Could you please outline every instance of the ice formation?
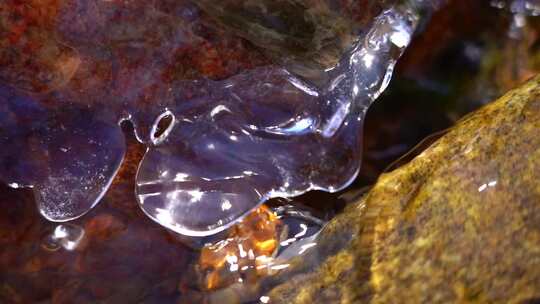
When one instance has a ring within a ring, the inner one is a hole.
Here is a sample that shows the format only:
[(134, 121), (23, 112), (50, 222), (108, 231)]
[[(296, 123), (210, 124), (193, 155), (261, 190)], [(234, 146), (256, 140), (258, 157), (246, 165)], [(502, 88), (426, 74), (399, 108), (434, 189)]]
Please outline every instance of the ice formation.
[[(435, 2), (419, 1), (406, 1), (388, 9), (374, 19), (370, 28), (363, 33), (335, 67), (325, 70), (328, 82), (314, 84), (278, 66), (259, 67), (220, 81), (204, 79), (178, 81), (175, 91), (162, 93), (168, 97), (143, 104), (131, 102), (129, 98), (120, 98), (112, 104), (97, 102), (82, 106), (75, 102), (60, 106), (51, 102), (37, 102), (32, 95), (4, 84), (0, 88), (0, 179), (13, 187), (32, 187), (41, 214), (49, 220), (61, 222), (80, 217), (97, 204), (107, 190), (121, 163), (125, 152), (125, 145), (120, 123), (129, 120), (134, 126), (138, 140), (147, 145), (147, 151), (140, 165), (136, 179), (136, 196), (143, 211), (156, 222), (180, 234), (191, 236), (212, 235), (229, 227), (267, 199), (295, 196), (313, 189), (333, 192), (345, 188), (355, 177), (360, 167), (362, 122), (368, 107), (388, 85), (396, 62), (408, 44), (422, 14), (435, 8)], [(166, 118), (169, 123), (163, 129), (157, 126)], [(147, 74), (136, 75), (143, 81)], [(167, 52), (165, 44), (159, 51)]]

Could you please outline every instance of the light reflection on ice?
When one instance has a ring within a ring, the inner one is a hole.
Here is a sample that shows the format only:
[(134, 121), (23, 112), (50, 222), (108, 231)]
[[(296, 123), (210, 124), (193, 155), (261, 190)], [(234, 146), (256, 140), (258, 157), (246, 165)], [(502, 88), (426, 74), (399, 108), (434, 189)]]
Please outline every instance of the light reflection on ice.
[[(116, 103), (104, 105), (97, 101), (93, 108), (70, 104), (58, 112), (9, 87), (0, 86), (0, 128), (4, 133), (0, 140), (5, 149), (0, 149), (0, 179), (13, 187), (32, 185), (41, 213), (51, 221), (67, 221), (83, 215), (101, 199), (119, 168), (125, 152), (124, 137), (118, 124), (128, 120), (133, 124), (137, 139), (149, 147), (137, 172), (136, 195), (141, 208), (154, 221), (178, 233), (190, 236), (208, 236), (227, 229), (263, 202), (277, 196), (296, 196), (310, 190), (338, 191), (352, 182), (359, 170), (361, 154), (361, 135), (363, 119), (368, 107), (388, 85), (396, 62), (411, 39), (422, 10), (434, 7), (430, 2), (412, 1), (382, 12), (334, 68), (325, 70), (328, 81), (323, 84), (312, 84), (277, 66), (259, 67), (221, 81), (202, 79), (175, 83), (176, 90), (166, 89), (154, 103), (133, 103), (120, 98)], [(131, 95), (143, 95), (144, 88), (137, 88)], [(164, 127), (159, 123), (169, 117), (170, 123)], [(143, 74), (131, 76), (146, 79), (151, 75)]]

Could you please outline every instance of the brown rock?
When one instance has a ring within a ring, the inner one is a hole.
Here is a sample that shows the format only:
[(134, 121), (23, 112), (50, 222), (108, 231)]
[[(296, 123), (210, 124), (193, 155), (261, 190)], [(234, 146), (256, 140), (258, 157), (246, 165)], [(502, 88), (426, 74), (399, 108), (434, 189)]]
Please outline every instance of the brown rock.
[(272, 303), (448, 303), (452, 302), (503, 303), (524, 303), (540, 299), (540, 135), (540, 75), (526, 84), (460, 121), (450, 132), (405, 166), (381, 176), (371, 191), (362, 199), (349, 207), (326, 227), (318, 241), (319, 246), (297, 261), (284, 273), (268, 280), (265, 284), (286, 281), (269, 292)]

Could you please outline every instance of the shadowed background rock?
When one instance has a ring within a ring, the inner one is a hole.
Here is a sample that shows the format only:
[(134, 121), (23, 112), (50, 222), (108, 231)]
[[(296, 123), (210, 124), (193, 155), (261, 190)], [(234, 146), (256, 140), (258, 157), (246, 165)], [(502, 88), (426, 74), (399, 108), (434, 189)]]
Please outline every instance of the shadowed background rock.
[[(280, 276), (287, 279), (268, 294), (273, 303), (448, 303), (452, 302), (501, 303), (527, 303), (540, 299), (540, 125), (540, 75), (524, 85), (463, 119), (446, 135), (405, 166), (381, 176), (376, 184), (365, 197), (348, 207), (326, 227), (318, 241), (318, 247)], [(267, 279), (266, 284), (275, 284), (281, 277)]]
[(321, 80), (323, 70), (332, 68), (336, 65), (343, 54), (358, 38), (360, 33), (372, 22), (372, 18), (382, 12), (384, 8), (398, 2), (393, 0), (375, 1), (370, 0), (352, 1), (318, 0), (302, 0), (298, 1), (282, 0), (241, 1), (233, 0), (222, 1), (196, 0), (195, 2), (207, 13), (242, 37), (263, 48), (270, 57), (287, 66), (291, 70), (316, 82)]

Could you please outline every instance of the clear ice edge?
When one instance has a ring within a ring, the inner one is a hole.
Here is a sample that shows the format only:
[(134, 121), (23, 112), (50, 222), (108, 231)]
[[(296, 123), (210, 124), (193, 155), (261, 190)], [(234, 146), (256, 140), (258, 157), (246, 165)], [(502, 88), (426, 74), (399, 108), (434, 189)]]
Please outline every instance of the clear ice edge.
[[(137, 139), (148, 147), (139, 167), (136, 178), (136, 197), (141, 208), (152, 220), (178, 233), (189, 236), (209, 236), (228, 228), (269, 198), (296, 196), (310, 190), (338, 191), (349, 185), (355, 178), (360, 168), (362, 123), (368, 107), (387, 87), (397, 60), (409, 43), (418, 22), (423, 2), (410, 1), (385, 11), (375, 18), (372, 26), (335, 68), (328, 71), (328, 83), (319, 87), (309, 84), (282, 68), (275, 66), (257, 68), (221, 81), (203, 79), (181, 82), (178, 90), (144, 108), (124, 102), (103, 106), (96, 105), (90, 110), (75, 106), (62, 106), (60, 111), (52, 111), (32, 98), (6, 86), (0, 88), (0, 142), (5, 148), (0, 150), (0, 180), (13, 187), (32, 187), (40, 213), (50, 221), (62, 222), (80, 217), (96, 205), (106, 192), (120, 166), (125, 154), (125, 141), (119, 123), (128, 119), (134, 126)], [(171, 121), (162, 134), (156, 134), (160, 120), (167, 116)]]

